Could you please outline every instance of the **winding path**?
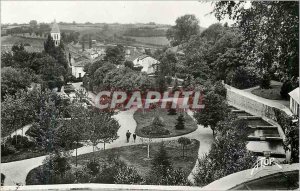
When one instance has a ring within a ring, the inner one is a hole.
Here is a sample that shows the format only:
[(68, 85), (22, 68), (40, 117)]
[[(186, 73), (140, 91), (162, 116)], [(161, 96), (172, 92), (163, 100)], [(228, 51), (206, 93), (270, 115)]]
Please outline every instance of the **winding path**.
[[(1, 172), (6, 176), (5, 180), (4, 185), (14, 185), (18, 184), (25, 185), (26, 176), (31, 170), (41, 165), (46, 156), (39, 157), (6, 163), (1, 163)], [(133, 118), (133, 115), (136, 109), (130, 109), (132, 110), (118, 112), (118, 114), (114, 116), (119, 122), (121, 127), (118, 132), (119, 138), (115, 141), (109, 144), (106, 144), (106, 149), (124, 146), (125, 143), (127, 146), (135, 144), (142, 144), (142, 139), (138, 136), (136, 143), (131, 142), (126, 144), (126, 139), (125, 134), (127, 130), (134, 132), (136, 127), (136, 122)], [(198, 124), (198, 129), (190, 134), (184, 135), (186, 137), (196, 139), (200, 141), (199, 154), (198, 152), (199, 158), (208, 151), (213, 141), (212, 132), (209, 128), (204, 128)], [(78, 149), (78, 155), (80, 155), (92, 152), (92, 146), (84, 146)], [(164, 138), (159, 138), (153, 139), (153, 142), (166, 141), (179, 139), (180, 135), (176, 137)], [(197, 162), (189, 178), (189, 180), (193, 181), (193, 175), (196, 171)], [(101, 149), (103, 148), (103, 143), (96, 146)], [(191, 116), (191, 111), (187, 113)], [(71, 155), (75, 155), (74, 151)]]
[[(27, 174), (33, 169), (43, 164), (43, 160), (48, 156), (41, 156), (39, 157), (33, 158), (17, 161), (6, 163), (1, 163), (1, 172), (6, 176), (4, 183), (5, 186), (13, 186), (17, 184), (21, 185), (25, 185), (26, 179)], [(126, 111), (121, 111), (117, 114), (113, 116), (119, 122), (120, 126), (118, 133), (119, 138), (113, 142), (105, 145), (106, 149), (114, 148), (119, 147), (126, 145), (127, 146), (137, 144), (142, 144), (144, 139), (138, 136), (135, 143), (132, 142), (126, 143), (126, 134), (127, 130), (134, 133), (137, 125), (133, 117), (133, 115), (136, 109), (131, 109)], [(152, 142), (168, 141), (172, 140), (176, 140), (180, 137), (184, 136), (189, 138), (198, 140), (200, 143), (198, 154), (199, 157), (203, 156), (203, 154), (208, 152), (213, 142), (213, 138), (211, 129), (198, 125), (198, 127), (195, 131), (185, 135), (167, 138), (156, 138), (152, 139)], [(93, 152), (93, 147), (88, 145), (82, 147), (77, 150), (79, 156), (80, 155), (85, 154)], [(194, 182), (194, 175), (197, 171), (198, 161), (196, 161), (196, 164), (188, 178), (192, 182)], [(99, 143), (97, 146), (98, 149), (103, 149), (103, 144)], [(88, 92), (90, 98), (94, 99), (94, 95), (92, 93)], [(192, 117), (192, 112), (188, 110), (188, 114)], [(72, 155), (75, 156), (75, 150), (73, 150)]]

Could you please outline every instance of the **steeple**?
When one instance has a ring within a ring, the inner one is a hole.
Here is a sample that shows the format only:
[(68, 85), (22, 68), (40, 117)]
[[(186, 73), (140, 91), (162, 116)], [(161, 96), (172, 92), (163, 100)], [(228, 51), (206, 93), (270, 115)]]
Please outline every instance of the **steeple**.
[(55, 43), (55, 46), (58, 46), (60, 43), (60, 37), (61, 39), (60, 30), (58, 24), (56, 23), (56, 19), (54, 19), (54, 24), (53, 22), (52, 28), (50, 34), (51, 32), (51, 36)]

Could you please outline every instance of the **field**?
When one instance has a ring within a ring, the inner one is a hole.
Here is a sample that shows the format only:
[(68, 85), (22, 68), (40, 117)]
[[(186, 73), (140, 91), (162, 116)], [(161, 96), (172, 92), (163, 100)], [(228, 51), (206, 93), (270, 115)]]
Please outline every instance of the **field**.
[(145, 44), (153, 45), (157, 45), (162, 46), (169, 45), (169, 42), (167, 38), (165, 37), (140, 37), (128, 36), (128, 37), (136, 40), (136, 42), (139, 42)]
[(1, 46), (11, 46), (15, 44), (16, 43), (30, 44), (30, 45), (34, 47), (38, 47), (43, 48), (43, 46), (44, 40), (42, 39), (38, 39), (26, 38), (15, 36), (4, 36), (2, 37), (1, 38)]

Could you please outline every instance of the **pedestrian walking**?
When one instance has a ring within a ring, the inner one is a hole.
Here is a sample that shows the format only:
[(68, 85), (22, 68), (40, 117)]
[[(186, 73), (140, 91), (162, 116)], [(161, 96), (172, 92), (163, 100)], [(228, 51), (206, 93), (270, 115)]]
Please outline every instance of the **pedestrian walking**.
[(128, 130), (126, 134), (127, 142), (128, 144), (129, 142), (130, 136), (131, 134), (129, 130)]
[(135, 144), (136, 138), (136, 133), (134, 131), (133, 136), (134, 142)]

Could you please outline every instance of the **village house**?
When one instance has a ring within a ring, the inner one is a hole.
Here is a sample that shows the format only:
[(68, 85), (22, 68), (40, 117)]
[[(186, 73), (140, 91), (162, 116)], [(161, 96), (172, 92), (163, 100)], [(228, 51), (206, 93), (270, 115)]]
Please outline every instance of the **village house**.
[(151, 74), (155, 73), (156, 69), (156, 67), (159, 61), (158, 61), (150, 56), (141, 53), (137, 53), (132, 55), (129, 57), (125, 59), (128, 61), (132, 61), (134, 65), (134, 67), (142, 67), (142, 72), (145, 72), (150, 75)]
[(84, 68), (85, 65), (90, 63), (90, 60), (86, 59), (83, 60), (75, 62), (73, 62), (71, 68), (72, 66), (72, 75), (77, 78), (81, 78), (85, 75)]

